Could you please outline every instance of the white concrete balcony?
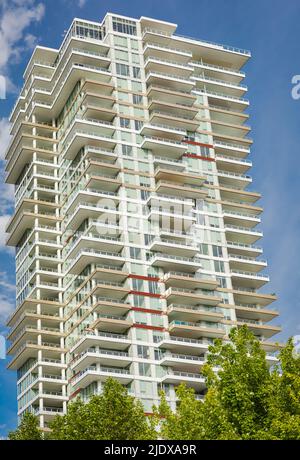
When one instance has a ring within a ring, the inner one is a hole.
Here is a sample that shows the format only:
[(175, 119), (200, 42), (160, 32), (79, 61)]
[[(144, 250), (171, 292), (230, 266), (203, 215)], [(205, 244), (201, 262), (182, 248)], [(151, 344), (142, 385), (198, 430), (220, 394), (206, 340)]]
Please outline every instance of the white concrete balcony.
[(141, 135), (158, 137), (162, 137), (170, 140), (181, 141), (186, 135), (186, 129), (182, 129), (178, 127), (174, 127), (167, 124), (162, 124), (151, 122), (144, 123), (140, 131)]
[(244, 255), (248, 257), (253, 257), (261, 255), (263, 252), (262, 247), (254, 245), (235, 242), (228, 240), (227, 239), (227, 243), (228, 253), (231, 254)]
[(212, 91), (213, 92), (219, 92), (225, 94), (229, 96), (240, 97), (244, 95), (247, 91), (247, 87), (245, 85), (239, 84), (229, 81), (224, 80), (210, 76), (205, 72), (199, 73), (201, 72), (195, 72), (191, 78), (193, 80), (196, 82), (196, 88), (203, 89), (207, 90), (208, 92)]
[(153, 100), (149, 102), (150, 118), (150, 122), (156, 125), (165, 125), (170, 126), (174, 129), (180, 129), (185, 131), (195, 131), (199, 126), (199, 120), (194, 118), (195, 114), (189, 110), (187, 117), (183, 114), (187, 111), (182, 110), (182, 106), (169, 107), (165, 103), (163, 104), (158, 101)]
[(106, 297), (119, 300), (123, 299), (128, 295), (130, 291), (130, 287), (125, 284), (127, 283), (121, 283), (105, 281), (99, 281), (97, 285), (95, 287), (93, 291), (94, 294), (101, 297)]
[(93, 323), (91, 327), (103, 332), (119, 333), (121, 334), (126, 332), (132, 326), (133, 322), (131, 319), (124, 316), (114, 315), (106, 315), (102, 313), (98, 313), (98, 317)]
[[(237, 124), (229, 122), (227, 118), (232, 119), (232, 115), (231, 117), (226, 116), (224, 110), (223, 115), (223, 119), (221, 120), (210, 119), (209, 121), (211, 125), (213, 134), (218, 137), (231, 138), (250, 139), (247, 137), (252, 128), (247, 125)], [(202, 121), (206, 121), (206, 119), (202, 119)]]
[[(236, 211), (228, 210), (224, 209), (225, 207), (224, 205), (223, 208), (223, 216), (225, 225), (248, 228), (250, 229), (261, 223), (261, 219), (253, 214), (247, 213), (247, 208), (241, 210), (240, 212)], [(229, 207), (228, 205), (227, 208)]]
[[(117, 207), (119, 205), (120, 199), (118, 192), (109, 190), (115, 188), (116, 180), (107, 176), (100, 179), (102, 180), (106, 179), (106, 185), (102, 190), (100, 187), (95, 189), (91, 188), (85, 187), (81, 190), (77, 190), (70, 196), (68, 200), (65, 204), (63, 208), (63, 215), (68, 215), (72, 214), (81, 203), (89, 203), (89, 205), (93, 207), (97, 207), (97, 204), (101, 205), (101, 200), (105, 205), (107, 201), (111, 205), (113, 204)], [(119, 183), (121, 182), (118, 178), (117, 181)], [(102, 183), (99, 181), (99, 185)]]
[(230, 254), (229, 255), (228, 257), (230, 268), (237, 270), (247, 271), (252, 272), (256, 272), (256, 273), (266, 268), (268, 263), (264, 260), (258, 260), (254, 257), (250, 257)]
[(239, 319), (249, 320), (252, 321), (252, 320), (264, 322), (268, 322), (279, 316), (279, 312), (277, 310), (264, 308), (254, 304), (252, 305), (242, 304), (244, 305), (235, 304), (236, 313)]
[(29, 210), (25, 210), (17, 214), (16, 214), (9, 224), (6, 230), (9, 234), (9, 235), (5, 243), (9, 246), (17, 246), (22, 236), (27, 228), (33, 228), (37, 218), (40, 225), (44, 225), (46, 226), (50, 224), (54, 225), (61, 220), (53, 214), (48, 214), (41, 212), (36, 213)]
[(252, 288), (257, 289), (261, 287), (265, 284), (269, 282), (270, 280), (268, 276), (260, 274), (254, 272), (250, 272), (238, 270), (233, 270), (232, 268), (231, 273), (231, 275), (232, 281), (234, 285), (238, 285), (244, 287), (248, 287)]
[(96, 280), (100, 280), (104, 282), (111, 282), (113, 281), (117, 283), (123, 282), (128, 278), (129, 274), (129, 272), (119, 267), (108, 265), (102, 265), (98, 264), (92, 273), (91, 275), (91, 279)]
[(196, 273), (195, 275), (191, 275), (187, 273), (183, 272), (176, 272), (170, 271), (172, 272), (167, 273), (161, 278), (161, 282), (164, 282), (167, 288), (170, 287), (176, 287), (190, 289), (195, 289), (200, 288), (210, 290), (215, 290), (218, 286), (218, 281), (209, 278), (209, 275), (203, 275)]
[(226, 213), (233, 215), (238, 216), (238, 214), (242, 214), (240, 215), (246, 214), (254, 218), (256, 218), (263, 212), (263, 208), (259, 206), (255, 206), (251, 204), (236, 200), (223, 200), (221, 201), (223, 212)]
[(38, 416), (42, 416), (44, 417), (44, 421), (45, 423), (49, 423), (55, 416), (59, 415), (63, 416), (65, 413), (64, 409), (62, 407), (50, 406), (50, 402), (49, 405), (45, 406), (42, 408), (39, 407), (34, 410), (34, 415)]
[(181, 337), (172, 336), (168, 337), (164, 337), (161, 341), (157, 343), (157, 346), (165, 350), (169, 350), (173, 353), (188, 354), (195, 354), (204, 353), (208, 351), (208, 347), (213, 343), (213, 339), (194, 339), (186, 337)]
[[(161, 206), (162, 210), (164, 208), (168, 209), (172, 208), (176, 209), (176, 206), (182, 206), (185, 211), (189, 213), (194, 207), (194, 200), (189, 198), (183, 198), (179, 196), (176, 196), (160, 194), (151, 193), (149, 197), (146, 202), (150, 208), (157, 208)], [(177, 234), (177, 237), (186, 238), (189, 236), (183, 234), (181, 235)], [(172, 236), (171, 231), (169, 236), (173, 237)]]
[(148, 103), (149, 103), (148, 107), (149, 111), (156, 110), (160, 111), (161, 110), (171, 113), (176, 117), (180, 111), (180, 115), (188, 117), (193, 118), (197, 115), (198, 109), (193, 105), (196, 101), (196, 96), (189, 91), (185, 91), (173, 89), (169, 87), (159, 85), (149, 85), (147, 89)]
[[(172, 151), (172, 156), (177, 157), (182, 155), (186, 151), (186, 146), (180, 142), (165, 138), (150, 136), (144, 136), (141, 146), (141, 148), (152, 150), (159, 152), (159, 156), (164, 156), (164, 151), (168, 156), (168, 152)], [(170, 153), (169, 154), (171, 157)]]
[(119, 237), (111, 236), (106, 236), (100, 235), (96, 233), (87, 232), (87, 234), (76, 235), (74, 236), (78, 236), (74, 242), (70, 246), (67, 252), (65, 257), (72, 259), (76, 257), (78, 253), (82, 250), (89, 249), (93, 249), (97, 251), (107, 251), (111, 253), (119, 253), (124, 247), (124, 243)]
[(236, 243), (253, 244), (259, 239), (263, 237), (263, 233), (259, 231), (251, 229), (252, 228), (237, 226), (229, 225), (225, 225), (226, 238), (230, 241)]
[(166, 375), (161, 378), (161, 382), (163, 383), (177, 385), (184, 383), (189, 387), (191, 387), (198, 391), (204, 390), (206, 386), (205, 383), (205, 379), (203, 375), (199, 373), (195, 373), (179, 371), (174, 371), (169, 368)]
[(242, 174), (249, 170), (252, 166), (252, 162), (250, 160), (246, 159), (223, 154), (219, 154), (216, 150), (216, 161), (218, 169), (225, 170), (229, 171), (227, 172), (232, 172)]
[(194, 94), (203, 95), (207, 95), (209, 105), (217, 105), (224, 106), (230, 110), (235, 111), (244, 111), (249, 105), (249, 101), (246, 99), (232, 95), (226, 94), (223, 86), (222, 91), (218, 91), (205, 89), (192, 90)]
[(183, 211), (181, 208), (174, 206), (174, 210), (169, 207), (165, 209), (162, 207), (158, 207), (152, 206), (149, 210), (147, 217), (153, 223), (158, 223), (161, 229), (169, 231), (173, 229), (178, 230), (184, 229), (186, 232), (195, 222), (195, 218), (188, 209)]
[(260, 199), (261, 198), (261, 194), (256, 192), (248, 191), (239, 188), (235, 188), (231, 185), (230, 187), (226, 187), (222, 186), (219, 187), (221, 198), (223, 200), (228, 200), (243, 201), (245, 204), (250, 203), (254, 203)]
[(133, 376), (129, 374), (129, 370), (125, 369), (116, 368), (99, 366), (98, 368), (95, 366), (91, 366), (73, 377), (71, 383), (74, 391), (78, 388), (84, 388), (93, 382), (98, 381), (102, 382), (106, 381), (108, 377), (112, 377), (119, 381), (122, 384), (129, 384), (133, 380)]
[(118, 157), (118, 154), (111, 149), (99, 148), (95, 146), (91, 145), (88, 145), (84, 147), (84, 152), (88, 159), (89, 158), (99, 159), (99, 161), (102, 161), (111, 163), (115, 163)]
[(178, 75), (173, 68), (165, 72), (150, 70), (146, 75), (146, 82), (148, 86), (150, 85), (157, 86), (155, 85), (162, 86), (168, 86), (168, 88), (178, 91), (191, 91), (195, 86), (195, 82), (190, 79), (190, 78)]
[(74, 212), (66, 216), (67, 218), (64, 225), (65, 228), (72, 229), (76, 230), (81, 224), (85, 219), (97, 220), (101, 223), (106, 223), (106, 219), (114, 225), (118, 225), (120, 213), (118, 210), (112, 209), (112, 203), (110, 209), (104, 207), (107, 203), (104, 202), (102, 206), (97, 203), (87, 202), (82, 202), (75, 208)]
[(257, 292), (253, 289), (249, 288), (235, 287), (232, 292), (234, 296), (235, 302), (239, 304), (249, 304), (253, 305), (253, 304), (265, 307), (266, 306), (277, 300), (277, 296), (274, 294), (269, 294), (265, 293)]
[(229, 186), (233, 185), (236, 187), (244, 188), (245, 187), (252, 183), (252, 177), (248, 175), (231, 172), (225, 171), (219, 169), (218, 172), (219, 184), (223, 186)]
[(237, 325), (240, 326), (246, 324), (249, 329), (255, 334), (260, 334), (264, 336), (265, 338), (269, 338), (277, 334), (282, 330), (280, 326), (270, 325), (265, 324), (264, 322), (255, 320), (247, 319), (237, 318)]
[[(207, 190), (201, 187), (201, 183), (199, 186), (191, 184), (182, 184), (177, 181), (173, 181), (161, 180), (156, 183), (155, 192), (159, 194), (171, 195), (178, 196), (186, 198), (195, 199), (199, 199), (207, 197)], [(202, 177), (199, 177), (200, 182)]]
[(216, 154), (216, 158), (221, 158), (225, 159), (226, 158), (229, 160), (238, 162), (252, 166), (252, 162), (246, 158), (250, 151), (250, 146), (239, 143), (227, 142), (219, 140), (214, 140), (214, 147)]
[(106, 366), (118, 368), (125, 368), (129, 366), (132, 362), (132, 358), (128, 352), (112, 350), (104, 349), (90, 348), (76, 356), (72, 362), (71, 360), (70, 366), (73, 371), (79, 372), (89, 367), (98, 363), (102, 366)]
[(225, 336), (225, 330), (224, 326), (219, 323), (213, 322), (203, 322), (205, 321), (197, 322), (193, 322), (173, 320), (169, 325), (169, 332), (174, 335), (197, 339), (204, 337), (217, 338), (221, 338)]
[(98, 313), (104, 315), (123, 316), (128, 314), (131, 309), (131, 304), (126, 301), (119, 299), (114, 296), (110, 297), (105, 297), (97, 296), (95, 305), (94, 305), (92, 310)]
[(220, 79), (229, 83), (239, 84), (245, 77), (245, 73), (239, 70), (234, 68), (217, 65), (212, 64), (201, 60), (198, 61), (194, 60), (190, 60), (190, 65), (194, 67), (194, 71), (198, 73), (205, 72), (205, 76), (206, 75), (212, 78)]
[(172, 239), (155, 238), (149, 245), (149, 250), (153, 251), (162, 252), (166, 254), (172, 254), (185, 257), (192, 257), (196, 255), (199, 251), (197, 245), (192, 242), (184, 242)]
[(39, 344), (35, 341), (31, 341), (27, 340), (17, 349), (10, 353), (14, 355), (7, 368), (15, 370), (18, 369), (30, 358), (38, 358), (38, 351), (42, 349), (43, 355), (43, 359), (47, 358), (56, 359), (60, 359), (62, 353), (66, 353), (68, 350), (55, 343), (42, 342)]
[(201, 368), (205, 361), (205, 358), (202, 356), (183, 354), (179, 354), (167, 352), (163, 354), (163, 355), (159, 362), (160, 365), (165, 366), (171, 367), (174, 371), (193, 373), (198, 373), (200, 368)]
[(56, 301), (31, 299), (32, 298), (26, 298), (12, 313), (7, 320), (7, 325), (10, 326), (19, 320), (25, 311), (36, 311), (37, 305), (40, 304), (42, 313), (45, 314), (57, 315), (59, 312), (59, 308), (61, 307), (61, 303)]
[(66, 271), (65, 274), (80, 274), (85, 267), (90, 264), (107, 264), (119, 266), (123, 266), (125, 262), (124, 256), (115, 252), (116, 253), (112, 253), (105, 251), (98, 251), (92, 248), (82, 248), (78, 253), (74, 260), (70, 260), (66, 267)]
[(60, 342), (60, 338), (64, 335), (57, 327), (49, 327), (43, 326), (43, 329), (37, 328), (36, 323), (30, 326), (26, 326), (20, 329), (19, 326), (11, 332), (8, 339), (12, 342), (10, 346), (6, 352), (11, 355), (15, 353), (24, 343), (36, 340), (38, 335), (41, 335), (44, 341), (48, 343), (48, 341), (55, 346), (59, 346)]
[(195, 322), (199, 321), (220, 322), (224, 317), (221, 309), (213, 306), (209, 307), (201, 305), (190, 305), (186, 304), (182, 305), (174, 303), (169, 305), (167, 310), (168, 316), (170, 321), (184, 321)]
[(118, 334), (106, 332), (100, 332), (96, 333), (92, 331), (86, 331), (81, 338), (80, 337), (71, 348), (69, 353), (79, 354), (90, 348), (94, 347), (107, 348), (115, 350), (127, 350), (131, 344), (131, 341), (126, 334)]
[(155, 173), (154, 173), (156, 181), (169, 181), (188, 186), (192, 185), (200, 187), (205, 181), (205, 177), (199, 176), (198, 174), (194, 174), (187, 172), (182, 172), (175, 167), (163, 168), (159, 166), (155, 169)]
[(89, 129), (74, 132), (70, 140), (67, 144), (63, 146), (64, 152), (64, 157), (69, 160), (73, 160), (79, 150), (88, 145), (96, 147), (110, 150), (114, 149), (117, 143), (113, 136), (105, 135), (101, 135), (99, 129), (96, 133), (92, 127), (88, 130)]
[(170, 46), (150, 42), (146, 42), (143, 49), (144, 57), (146, 59), (151, 56), (161, 59), (166, 59), (170, 58), (175, 61), (179, 62), (183, 64), (187, 64), (192, 57), (192, 53), (188, 51), (178, 48), (174, 48)]
[(169, 271), (175, 268), (181, 271), (192, 272), (196, 272), (200, 267), (201, 269), (201, 264), (200, 259), (196, 258), (191, 258), (175, 256), (167, 254), (157, 253), (153, 255), (149, 261), (151, 265), (163, 268), (165, 271)]
[(221, 297), (217, 295), (215, 291), (210, 292), (206, 290), (200, 289), (195, 289), (193, 290), (184, 288), (176, 287), (169, 287), (164, 294), (169, 306), (169, 304), (177, 303), (187, 305), (197, 305), (201, 304), (214, 306), (221, 302)]
[(151, 55), (146, 58), (144, 63), (145, 69), (146, 74), (150, 72), (167, 73), (188, 79), (193, 74), (193, 70), (187, 63), (183, 63), (179, 61), (174, 60), (170, 60), (168, 55), (168, 59), (161, 58)]
[(7, 336), (7, 340), (11, 340), (14, 341), (17, 336), (21, 333), (27, 329), (29, 330), (31, 329), (35, 330), (37, 326), (37, 321), (39, 320), (41, 321), (41, 325), (40, 329), (44, 331), (51, 331), (56, 332), (60, 335), (60, 323), (64, 320), (59, 315), (54, 313), (51, 316), (47, 315), (37, 314), (35, 310), (27, 310), (18, 317), (17, 321), (11, 321), (10, 324), (11, 328)]

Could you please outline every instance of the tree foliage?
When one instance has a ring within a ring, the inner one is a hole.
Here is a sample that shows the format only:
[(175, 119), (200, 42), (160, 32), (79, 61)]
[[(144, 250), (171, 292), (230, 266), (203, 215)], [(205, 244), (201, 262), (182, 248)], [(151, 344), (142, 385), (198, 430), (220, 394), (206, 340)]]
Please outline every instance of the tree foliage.
[(10, 432), (8, 436), (9, 440), (42, 440), (42, 433), (39, 428), (39, 424), (38, 419), (35, 415), (30, 413), (26, 413), (23, 417), (19, 427), (14, 432)]

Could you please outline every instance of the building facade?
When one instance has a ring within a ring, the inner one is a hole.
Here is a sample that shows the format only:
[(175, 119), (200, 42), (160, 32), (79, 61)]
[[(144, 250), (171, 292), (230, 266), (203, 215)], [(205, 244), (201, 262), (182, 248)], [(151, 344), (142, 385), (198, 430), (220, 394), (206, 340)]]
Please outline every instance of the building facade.
[(181, 381), (193, 387), (200, 400), (206, 392), (201, 369), (210, 343), (216, 338), (226, 339), (231, 328), (246, 324), (262, 342), (271, 363), (276, 346), (272, 338), (281, 328), (268, 323), (279, 313), (267, 307), (276, 297), (258, 290), (270, 280), (261, 272), (268, 265), (261, 259), (262, 249), (255, 244), (263, 235), (257, 228), (262, 210), (257, 203), (261, 194), (247, 189), (253, 179), (248, 175), (250, 146), (246, 92), (242, 68), (251, 55), (246, 51), (176, 35), (176, 24), (143, 17), (138, 20), (107, 13), (102, 23), (74, 19), (59, 50), (37, 46), (24, 73), (24, 86), (11, 114), (13, 136), (7, 152), (7, 182), (15, 185), (15, 212), (8, 225), (8, 245), (16, 247), (16, 308), (8, 321), (11, 359), (9, 367), (18, 373), (18, 416), (29, 410), (39, 415), (41, 428), (46, 429), (53, 416), (65, 413), (69, 401), (79, 395), (86, 401), (92, 394), (99, 393), (108, 375), (116, 378), (141, 400), (147, 414), (158, 400), (159, 389), (164, 389), (171, 406), (176, 406), (175, 388)]

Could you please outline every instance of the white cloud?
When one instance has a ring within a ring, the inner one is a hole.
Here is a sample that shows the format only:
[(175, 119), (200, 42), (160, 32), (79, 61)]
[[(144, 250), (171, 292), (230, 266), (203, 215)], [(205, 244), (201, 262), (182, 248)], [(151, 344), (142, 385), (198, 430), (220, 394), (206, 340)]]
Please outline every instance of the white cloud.
[(78, 0), (78, 6), (81, 8), (85, 6), (86, 2), (86, 0)]
[(0, 272), (0, 326), (4, 325), (9, 315), (11, 314), (15, 307), (14, 297), (15, 295), (15, 285), (9, 282), (7, 274), (4, 272)]
[(1, 9), (0, 14), (0, 47), (1, 51), (0, 58), (0, 71), (6, 76), (8, 72), (8, 65), (10, 65), (14, 62), (18, 62), (23, 52), (35, 45), (35, 39), (34, 35), (25, 33), (26, 30), (32, 23), (41, 21), (42, 17), (44, 16), (45, 8), (42, 3), (36, 3), (35, 0), (9, 0), (11, 1), (2, 0), (0, 4)]
[(7, 118), (4, 118), (0, 119), (0, 161), (4, 159), (5, 153), (10, 140), (10, 124)]

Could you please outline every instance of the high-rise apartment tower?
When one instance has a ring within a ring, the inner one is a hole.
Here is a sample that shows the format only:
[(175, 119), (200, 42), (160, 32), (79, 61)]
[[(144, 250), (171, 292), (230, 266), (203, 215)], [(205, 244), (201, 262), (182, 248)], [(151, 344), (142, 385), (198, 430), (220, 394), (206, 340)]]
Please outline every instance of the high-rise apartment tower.
[(176, 405), (175, 387), (181, 382), (193, 387), (200, 400), (206, 392), (201, 370), (209, 344), (216, 338), (226, 339), (231, 328), (246, 324), (262, 342), (271, 363), (276, 345), (270, 338), (281, 329), (268, 323), (279, 313), (267, 307), (276, 297), (257, 291), (270, 280), (262, 271), (268, 265), (261, 259), (262, 249), (255, 244), (263, 235), (257, 228), (262, 210), (257, 203), (261, 194), (249, 190), (251, 161), (247, 158), (252, 141), (248, 136), (246, 87), (242, 82), (245, 76), (241, 69), (251, 56), (247, 51), (176, 35), (176, 24), (144, 17), (138, 20), (108, 13), (101, 23), (75, 19), (58, 49), (36, 46), (24, 74), (24, 86), (11, 114), (13, 136), (7, 152), (7, 182), (15, 185), (15, 212), (8, 225), (8, 245), (16, 247), (16, 309), (8, 320), (11, 360), (9, 367), (18, 373), (18, 416), (29, 410), (39, 415), (41, 427), (45, 429), (56, 413), (65, 413), (69, 401), (79, 395), (85, 400), (101, 390), (103, 383), (111, 375), (141, 400), (147, 414), (158, 400), (159, 389), (164, 389), (172, 408)]

